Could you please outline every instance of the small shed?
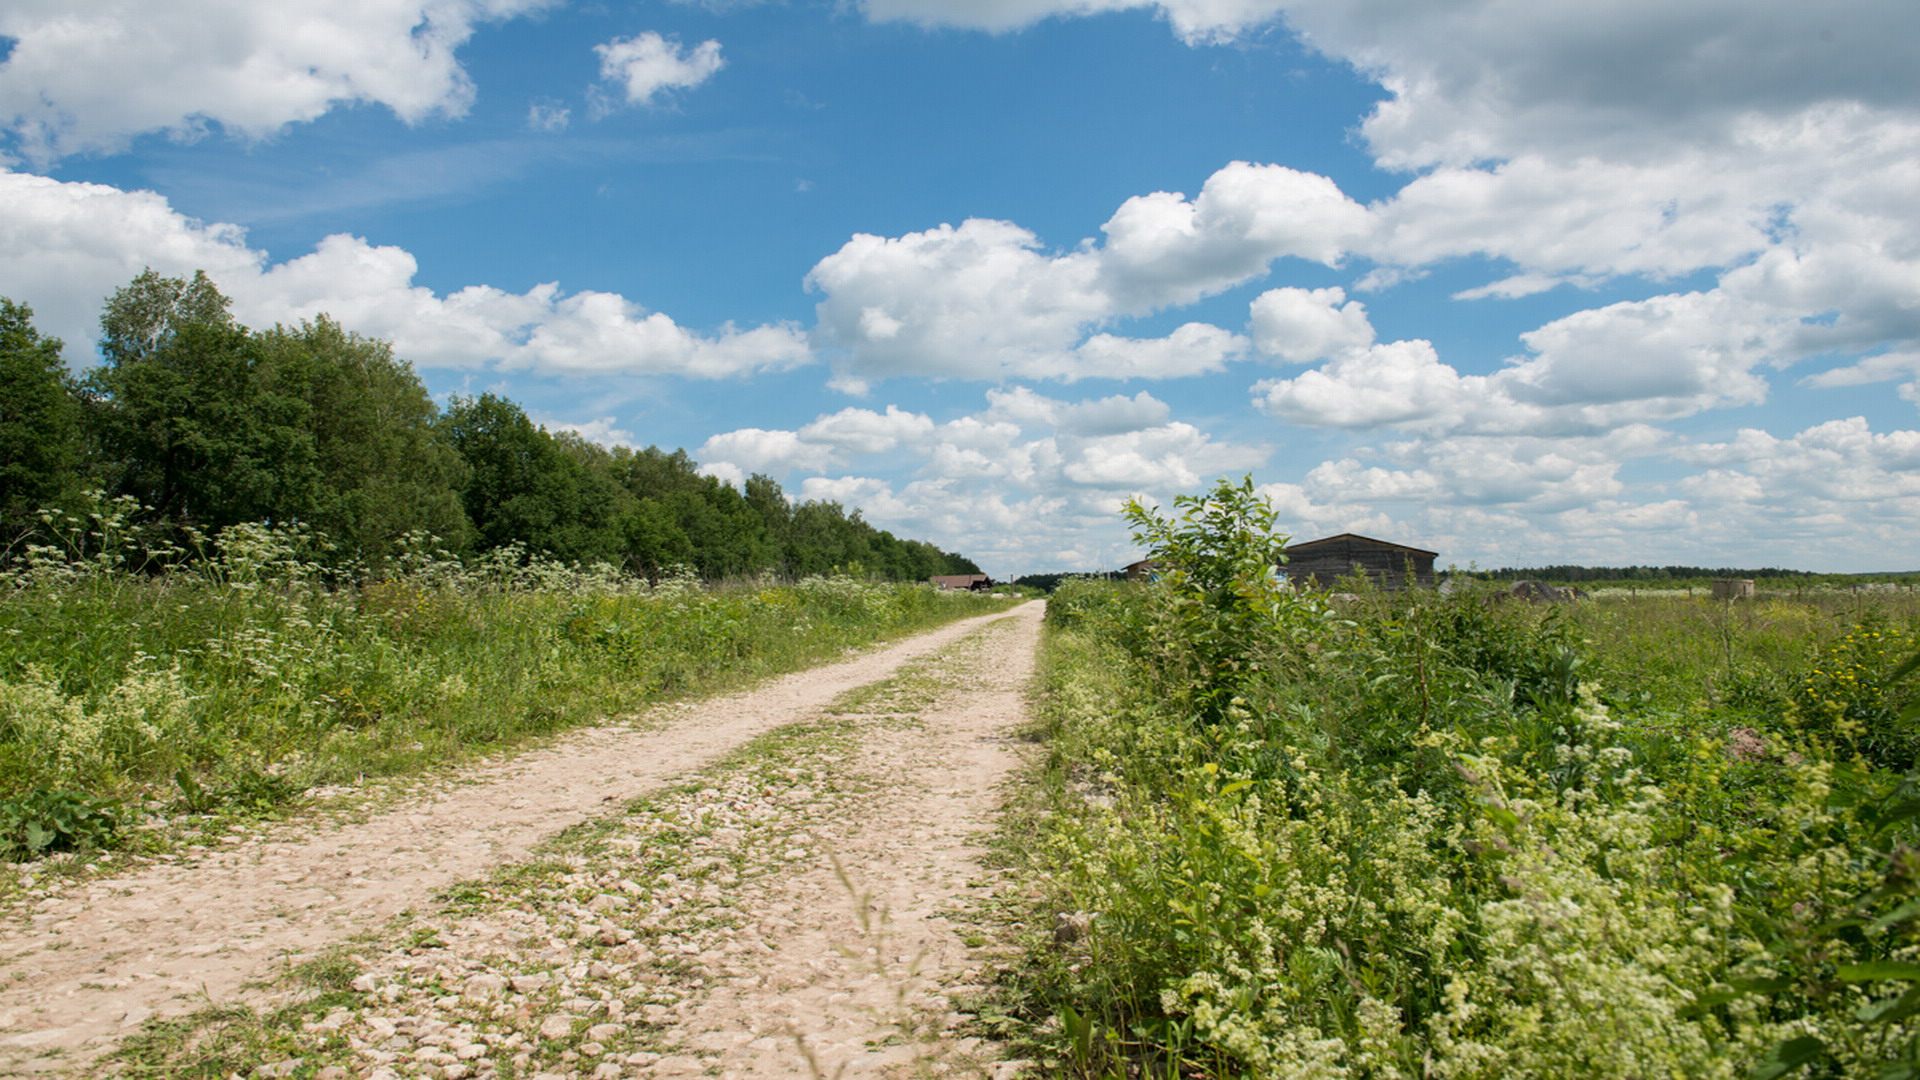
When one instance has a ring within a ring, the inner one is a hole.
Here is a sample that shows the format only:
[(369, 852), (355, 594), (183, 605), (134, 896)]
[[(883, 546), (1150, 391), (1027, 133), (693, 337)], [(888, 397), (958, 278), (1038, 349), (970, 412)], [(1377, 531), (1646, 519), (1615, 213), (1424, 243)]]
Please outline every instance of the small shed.
[(1377, 587), (1390, 591), (1400, 591), (1412, 585), (1431, 587), (1435, 584), (1434, 564), (1436, 552), (1350, 533), (1290, 546), (1286, 549), (1287, 561), (1278, 568), (1298, 587), (1331, 588), (1340, 579), (1358, 570), (1365, 573)]
[(958, 575), (938, 575), (930, 578), (929, 582), (944, 591), (958, 590), (971, 591), (984, 591), (990, 589), (994, 583), (987, 574), (960, 574)]
[(1122, 570), (1127, 580), (1134, 580), (1151, 579), (1157, 567), (1153, 559), (1143, 559), (1126, 565)]
[(1711, 584), (1711, 594), (1714, 599), (1725, 600), (1753, 600), (1756, 595), (1756, 585), (1754, 579), (1741, 579), (1724, 578), (1713, 580)]

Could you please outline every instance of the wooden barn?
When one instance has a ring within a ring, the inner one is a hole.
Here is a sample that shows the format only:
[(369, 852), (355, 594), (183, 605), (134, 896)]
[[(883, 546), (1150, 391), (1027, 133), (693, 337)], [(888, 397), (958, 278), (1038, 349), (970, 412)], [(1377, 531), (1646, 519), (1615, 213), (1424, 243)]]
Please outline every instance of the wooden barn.
[(1286, 547), (1288, 561), (1279, 568), (1296, 587), (1330, 588), (1357, 569), (1364, 572), (1377, 587), (1390, 591), (1400, 591), (1412, 585), (1431, 587), (1435, 584), (1434, 562), (1438, 553), (1350, 533)]

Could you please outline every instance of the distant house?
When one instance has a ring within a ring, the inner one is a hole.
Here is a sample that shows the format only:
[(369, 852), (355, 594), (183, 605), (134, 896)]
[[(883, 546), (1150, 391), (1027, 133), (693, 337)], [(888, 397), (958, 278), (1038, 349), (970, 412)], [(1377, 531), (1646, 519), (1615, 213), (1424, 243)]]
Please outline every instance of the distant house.
[(1723, 579), (1714, 579), (1711, 584), (1711, 594), (1715, 599), (1736, 600), (1753, 600), (1756, 596), (1756, 587), (1754, 579), (1743, 579), (1725, 578)]
[(1390, 591), (1400, 591), (1411, 585), (1432, 587), (1435, 583), (1434, 568), (1436, 552), (1349, 533), (1286, 547), (1287, 562), (1279, 568), (1297, 587), (1329, 588), (1357, 570), (1364, 572), (1377, 587)]
[(1151, 579), (1156, 567), (1155, 561), (1151, 559), (1143, 559), (1127, 565), (1122, 569), (1127, 580), (1134, 580)]
[(987, 574), (960, 574), (958, 575), (937, 575), (927, 580), (943, 591), (952, 590), (986, 591), (994, 584)]

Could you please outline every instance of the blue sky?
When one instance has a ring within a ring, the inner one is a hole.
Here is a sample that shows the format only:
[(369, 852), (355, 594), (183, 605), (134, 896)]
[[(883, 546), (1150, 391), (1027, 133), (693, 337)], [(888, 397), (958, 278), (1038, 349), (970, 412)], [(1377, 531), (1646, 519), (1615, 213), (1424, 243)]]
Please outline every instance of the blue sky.
[(1574, 3), (1554, 0), (730, 0), (366, 0), (358, 5), (230, 0), (16, 0), (0, 12), (0, 294), (22, 301), (87, 364), (101, 299), (147, 265), (174, 275), (205, 269), (256, 327), (326, 314), (395, 344), (436, 394), (502, 392), (545, 423), (609, 443), (685, 447), (718, 477), (771, 473), (793, 496), (837, 499), (883, 527), (969, 554), (995, 575), (1117, 567), (1135, 555), (1115, 509), (1130, 495), (1156, 502), (1251, 472), (1299, 540), (1350, 530), (1434, 549), (1456, 564), (1677, 563), (1866, 570), (1920, 567), (1920, 64), (1920, 10), (1906, 0)]

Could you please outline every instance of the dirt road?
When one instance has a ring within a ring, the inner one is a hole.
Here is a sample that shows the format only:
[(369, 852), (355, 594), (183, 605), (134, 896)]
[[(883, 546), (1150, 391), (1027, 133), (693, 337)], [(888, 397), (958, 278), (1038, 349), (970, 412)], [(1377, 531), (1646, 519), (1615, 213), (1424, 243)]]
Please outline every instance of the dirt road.
[[(340, 1011), (300, 1034), (331, 1076), (483, 1077), (509, 1059), (521, 1076), (548, 1065), (552, 1076), (782, 1075), (980, 1056), (941, 1037), (939, 981), (965, 976), (967, 951), (944, 918), (945, 905), (983, 887), (968, 836), (991, 824), (995, 785), (1016, 763), (1004, 733), (1019, 722), (1042, 609), (1032, 603), (722, 698), (656, 712), (637, 724), (583, 729), (546, 748), (479, 770), (429, 797), (348, 826), (290, 824), (221, 849), (89, 884), (0, 929), (0, 1074), (79, 1073), (148, 1018), (243, 998), (243, 986), (327, 945), (381, 928), (402, 911), (434, 911), (436, 894), (519, 859), (565, 828), (596, 818), (617, 819), (591, 849), (573, 852), (549, 881), (492, 891), (407, 948), (369, 944), (356, 951), (367, 1008)], [(717, 766), (725, 755), (781, 729), (811, 733), (762, 750), (745, 765)], [(442, 1018), (406, 1008), (424, 954)], [(595, 997), (564, 996), (574, 975), (603, 982)], [(261, 1061), (262, 1075), (292, 1075), (297, 1065)], [(455, 1035), (416, 1042), (421, 1025)], [(692, 828), (684, 801), (706, 802)]]

